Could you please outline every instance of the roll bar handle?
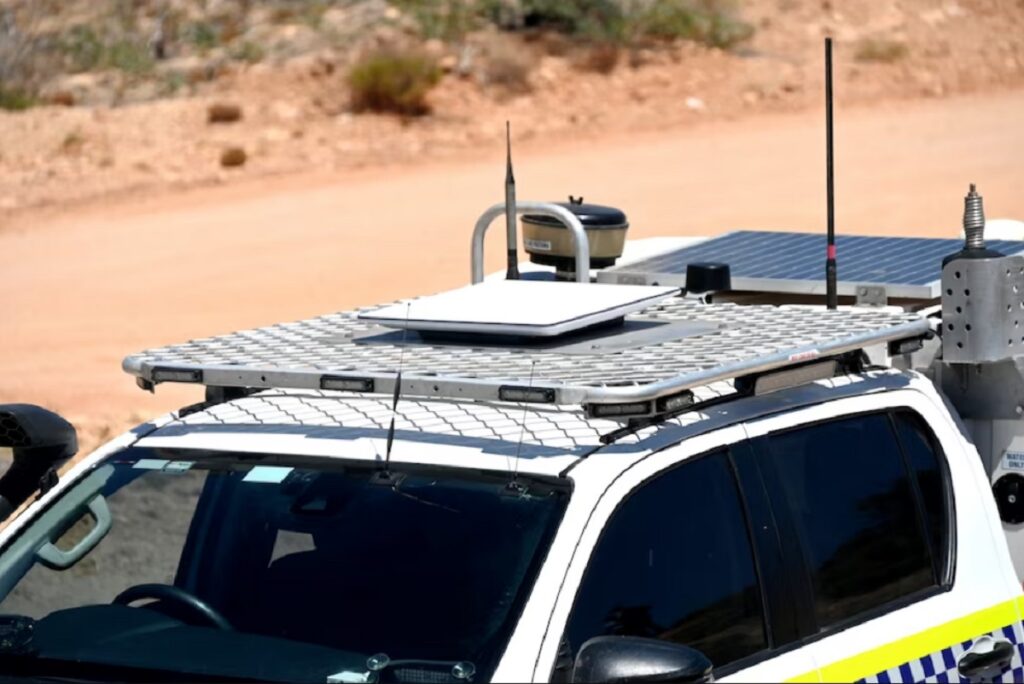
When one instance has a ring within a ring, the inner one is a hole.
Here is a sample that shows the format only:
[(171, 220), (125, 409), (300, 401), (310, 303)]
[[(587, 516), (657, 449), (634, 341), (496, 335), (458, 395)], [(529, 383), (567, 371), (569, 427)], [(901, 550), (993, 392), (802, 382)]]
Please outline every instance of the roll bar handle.
[[(514, 209), (517, 216), (526, 213), (547, 216), (558, 219), (569, 229), (574, 241), (576, 265), (576, 282), (590, 283), (590, 253), (588, 239), (584, 228), (578, 217), (564, 207), (554, 203), (525, 201), (516, 203)], [(482, 214), (476, 222), (472, 238), (471, 257), (471, 283), (476, 284), (484, 281), (484, 239), (487, 231), (495, 219), (505, 214), (506, 205), (502, 203), (493, 205)]]

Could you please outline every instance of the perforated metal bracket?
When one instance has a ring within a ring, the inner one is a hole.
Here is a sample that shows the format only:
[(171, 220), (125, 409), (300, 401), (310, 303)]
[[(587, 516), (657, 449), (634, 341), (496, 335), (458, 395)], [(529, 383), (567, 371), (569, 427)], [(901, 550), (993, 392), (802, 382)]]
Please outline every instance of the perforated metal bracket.
[(948, 363), (989, 363), (1024, 354), (1024, 257), (1012, 256), (993, 258), (958, 258), (945, 265), (942, 274), (942, 320), (943, 360)]

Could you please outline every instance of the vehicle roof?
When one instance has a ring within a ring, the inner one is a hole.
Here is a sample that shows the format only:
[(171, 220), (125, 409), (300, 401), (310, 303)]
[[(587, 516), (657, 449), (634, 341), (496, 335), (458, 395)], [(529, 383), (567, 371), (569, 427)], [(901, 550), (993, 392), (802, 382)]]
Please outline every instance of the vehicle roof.
[[(395, 440), (390, 460), (395, 463), (410, 463), (498, 471), (510, 471), (555, 477), (584, 457), (628, 466), (637, 459), (692, 436), (767, 414), (847, 396), (909, 386), (915, 374), (893, 370), (879, 370), (851, 376), (843, 376), (757, 397), (745, 397), (703, 410), (695, 410), (602, 447), (599, 437), (623, 426), (621, 422), (590, 418), (577, 407), (417, 398), (400, 399), (395, 416)], [(170, 421), (139, 440), (137, 446), (267, 453), (373, 461), (384, 458), (387, 431), (392, 415), (390, 398), (361, 396), (339, 392), (307, 390), (271, 390), (211, 406)], [(697, 399), (707, 399), (733, 392), (731, 384), (721, 383), (700, 389)]]

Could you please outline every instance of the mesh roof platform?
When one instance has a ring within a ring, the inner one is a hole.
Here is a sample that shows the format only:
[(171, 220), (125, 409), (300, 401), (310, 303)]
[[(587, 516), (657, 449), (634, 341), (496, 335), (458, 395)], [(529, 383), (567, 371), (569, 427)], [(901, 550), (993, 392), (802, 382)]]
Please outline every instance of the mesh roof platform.
[(928, 335), (928, 322), (918, 316), (871, 309), (829, 311), (821, 307), (738, 306), (731, 304), (707, 305), (676, 297), (626, 317), (624, 325), (548, 346), (480, 343), (464, 339), (441, 342), (421, 340), (411, 333), (405, 344), (400, 334), (359, 319), (359, 310), (228, 334), (140, 352), (125, 359), (122, 367), (145, 387), (163, 382), (186, 382), (218, 387), (322, 389), (341, 389), (366, 393), (392, 393), (400, 364), (403, 396), (438, 397), (514, 402), (523, 388), (531, 388), (545, 403), (594, 405), (656, 400), (688, 389), (880, 344)]

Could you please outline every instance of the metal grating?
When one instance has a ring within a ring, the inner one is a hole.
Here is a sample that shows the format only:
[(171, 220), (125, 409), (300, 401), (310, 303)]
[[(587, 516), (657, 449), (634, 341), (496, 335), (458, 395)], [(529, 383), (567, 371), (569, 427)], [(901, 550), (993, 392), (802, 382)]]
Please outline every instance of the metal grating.
[(346, 393), (294, 390), (283, 392), (269, 390), (255, 395), (212, 406), (182, 418), (175, 424), (186, 426), (243, 426), (247, 425), (358, 430), (381, 435), (386, 433), (393, 414), (398, 436), (406, 432), (426, 433), (498, 445), (513, 454), (521, 436), (524, 445), (544, 448), (551, 453), (572, 452), (599, 445), (599, 436), (619, 426), (612, 421), (588, 418), (579, 408), (555, 406), (531, 406), (525, 411), (521, 405), (462, 401), (445, 401), (426, 399), (406, 399), (400, 402), (393, 413), (390, 398), (359, 397)]
[(360, 343), (354, 338), (364, 335), (375, 327), (358, 319), (359, 311), (344, 312), (292, 323), (286, 323), (150, 350), (124, 359), (124, 369), (147, 383), (196, 381), (211, 386), (263, 388), (322, 389), (325, 377), (373, 381), (373, 393), (392, 393), (399, 364), (403, 362), (402, 395), (495, 401), (503, 399), (500, 387), (510, 385), (550, 389), (552, 404), (599, 404), (646, 401), (753, 372), (770, 370), (823, 355), (839, 354), (877, 344), (927, 334), (929, 324), (919, 316), (867, 309), (828, 311), (821, 307), (792, 307), (708, 305), (678, 298), (648, 307), (637, 318), (667, 323), (689, 321), (711, 326), (711, 332), (596, 355), (566, 354), (529, 348), (473, 347), (462, 344), (413, 344), (404, 347), (390, 342)]
[[(628, 284), (657, 284), (667, 286), (684, 286), (687, 264), (703, 261), (716, 261), (730, 264), (734, 290), (802, 294), (824, 294), (826, 239), (823, 234), (753, 231), (738, 231), (641, 261), (603, 271), (597, 276), (600, 282)], [(941, 295), (941, 264), (943, 258), (962, 249), (964, 241), (957, 239), (944, 239), (840, 235), (836, 237), (839, 287), (839, 295), (857, 295), (857, 285), (884, 285), (889, 298), (936, 299)], [(988, 247), (1008, 255), (1024, 253), (1024, 242), (996, 240), (987, 242)]]

